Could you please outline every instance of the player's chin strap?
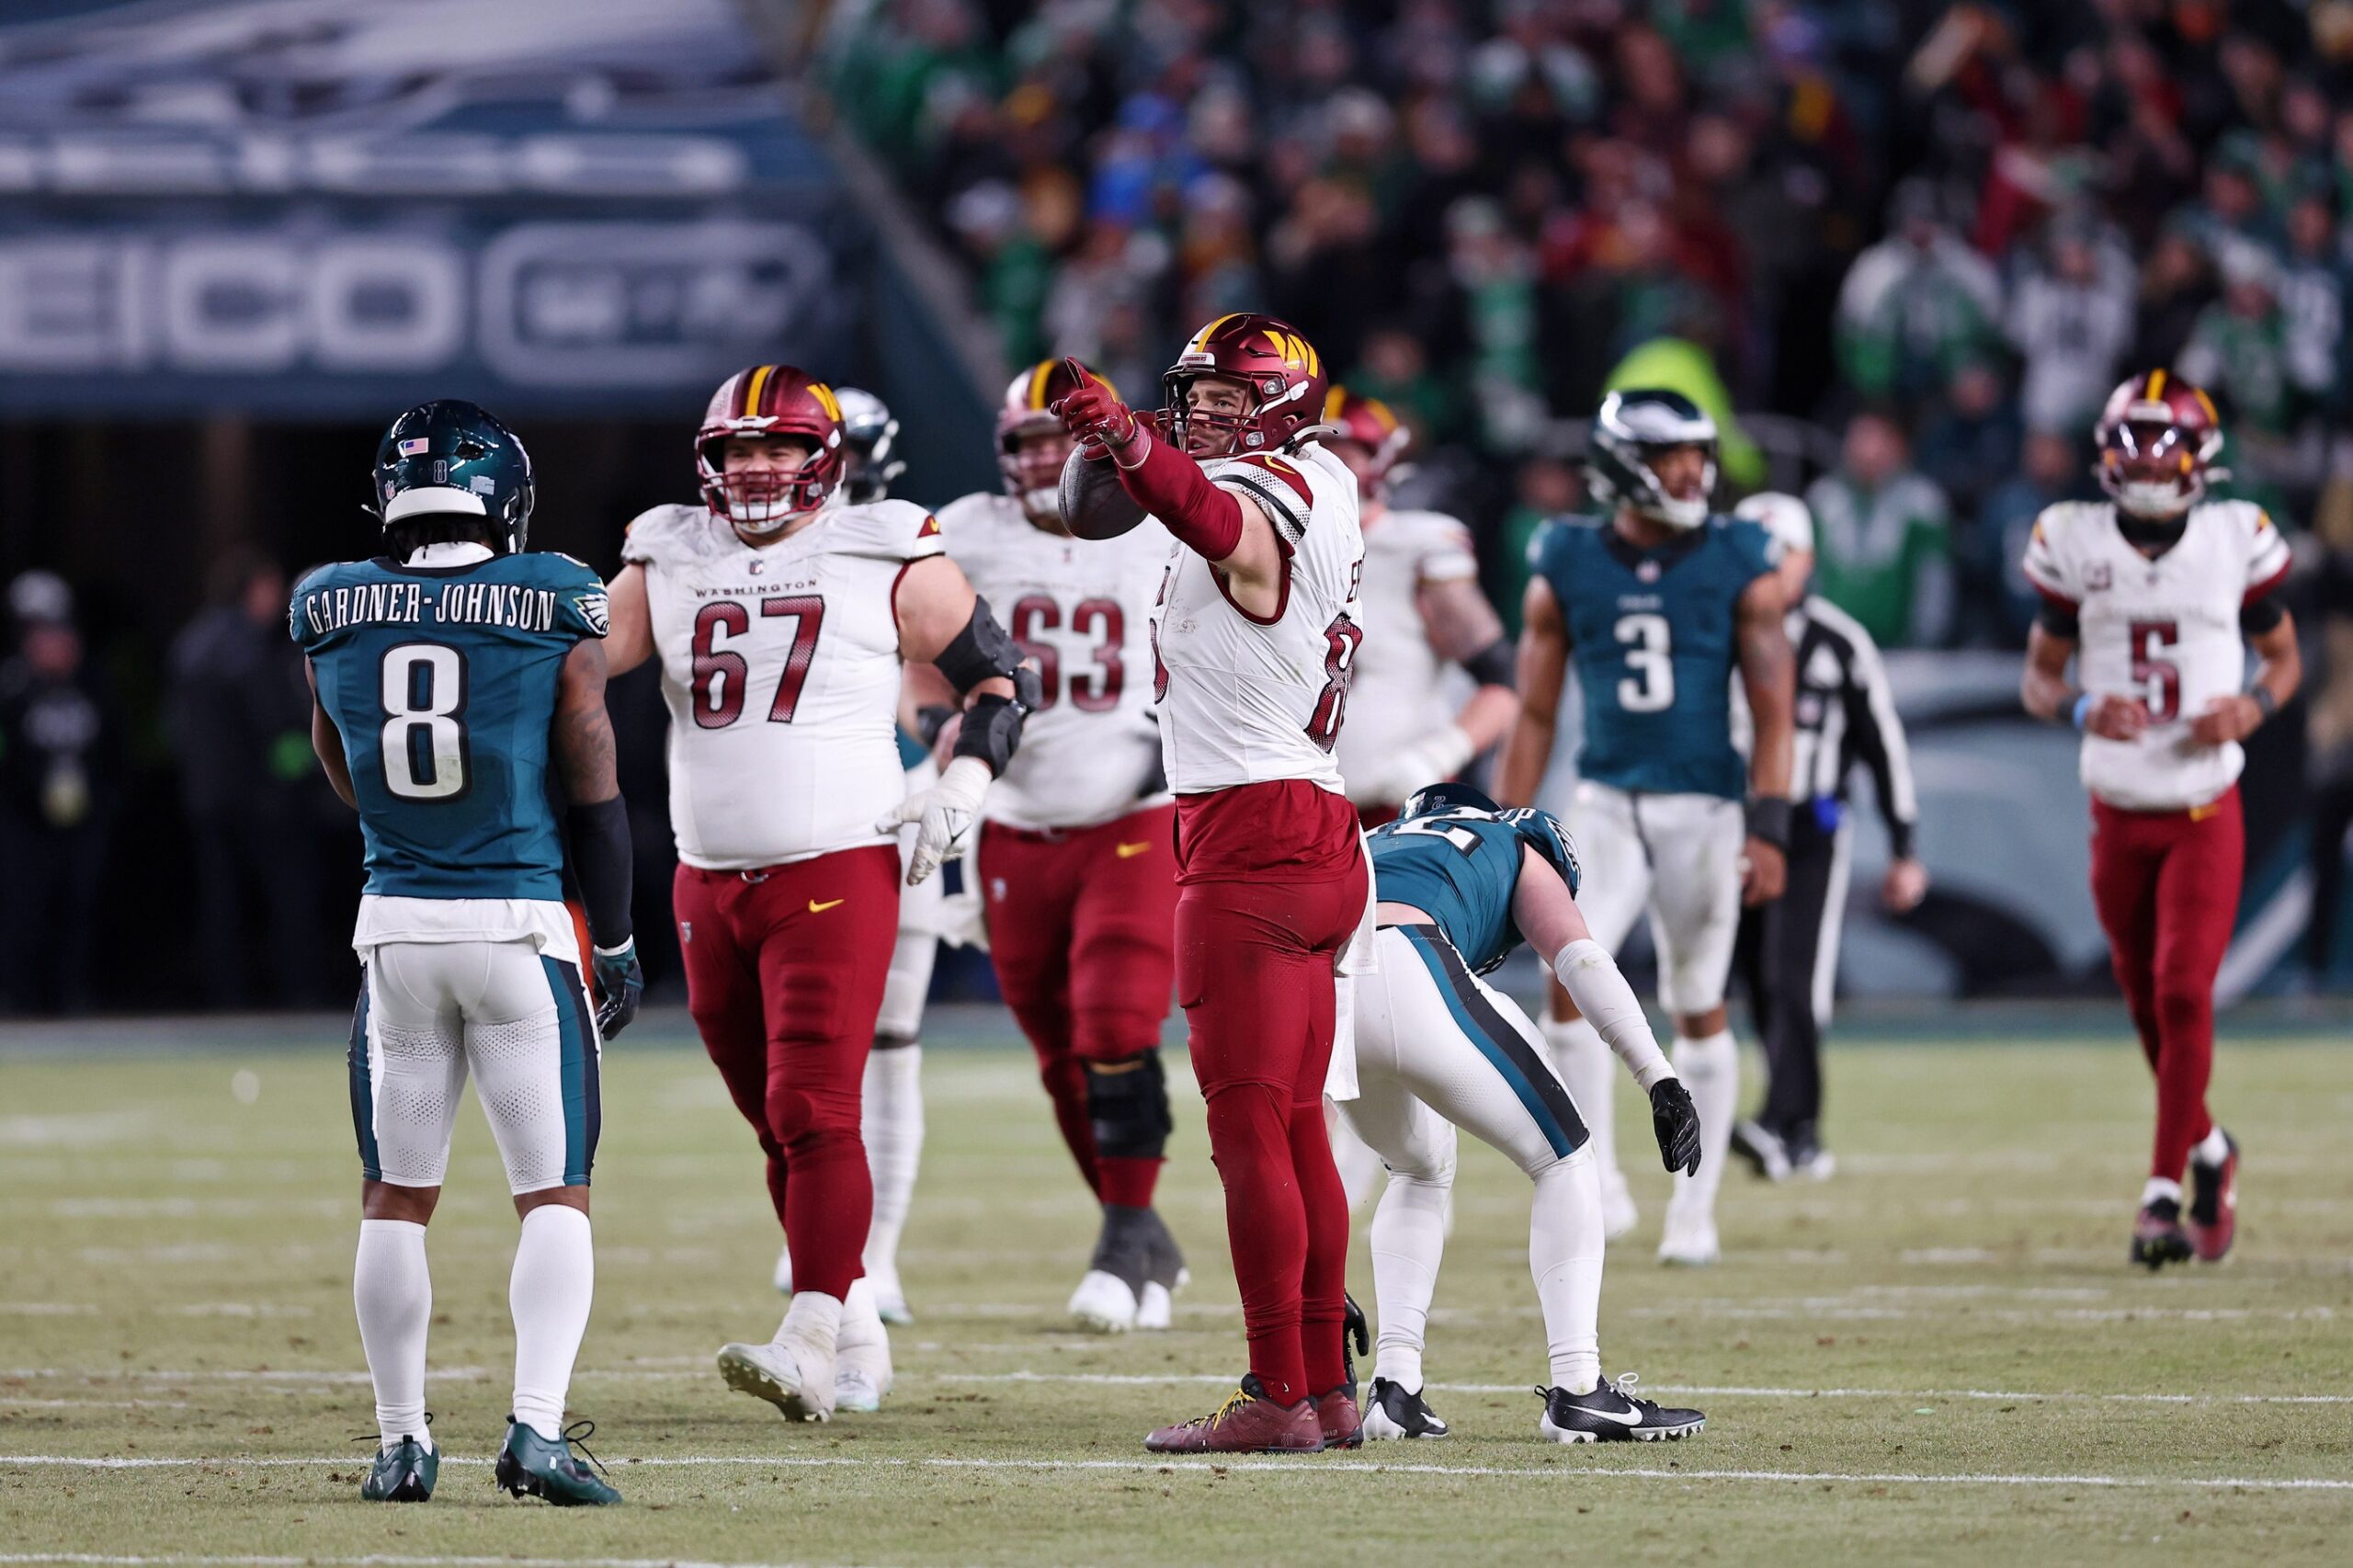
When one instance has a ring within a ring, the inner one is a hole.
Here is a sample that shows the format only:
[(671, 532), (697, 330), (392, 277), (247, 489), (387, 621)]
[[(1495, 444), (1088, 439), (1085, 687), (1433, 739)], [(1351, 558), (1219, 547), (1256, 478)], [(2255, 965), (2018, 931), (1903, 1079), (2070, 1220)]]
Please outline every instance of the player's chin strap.
[(1631, 1071), (1647, 1095), (1656, 1083), (1677, 1076), (1663, 1052), (1659, 1050), (1640, 1004), (1612, 958), (1597, 942), (1587, 937), (1567, 944), (1552, 958), (1553, 971), (1580, 1012)]

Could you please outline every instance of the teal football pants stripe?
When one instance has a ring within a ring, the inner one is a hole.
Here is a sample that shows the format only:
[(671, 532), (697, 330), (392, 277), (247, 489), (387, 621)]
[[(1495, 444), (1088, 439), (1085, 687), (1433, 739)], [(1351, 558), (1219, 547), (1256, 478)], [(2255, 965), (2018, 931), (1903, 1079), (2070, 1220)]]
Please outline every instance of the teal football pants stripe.
[(1494, 1008), (1451, 945), (1431, 926), (1402, 926), (1402, 930), (1427, 968), (1457, 1024), (1506, 1083), (1542, 1131), (1556, 1155), (1566, 1156), (1586, 1142), (1588, 1132), (1566, 1090), (1536, 1055), (1533, 1047)]
[(370, 1074), (368, 1027), (369, 1013), (369, 980), (365, 970), (351, 1028), (347, 1054), (350, 1101), (357, 1142), (365, 1177), (369, 1180), (381, 1180), (381, 1159), (373, 1121), (373, 1094)]
[(559, 1027), (561, 1078), (565, 1129), (564, 1185), (587, 1186), (601, 1130), (599, 1064), (594, 1028), (578, 969), (572, 964), (543, 956), (542, 960), (555, 999)]

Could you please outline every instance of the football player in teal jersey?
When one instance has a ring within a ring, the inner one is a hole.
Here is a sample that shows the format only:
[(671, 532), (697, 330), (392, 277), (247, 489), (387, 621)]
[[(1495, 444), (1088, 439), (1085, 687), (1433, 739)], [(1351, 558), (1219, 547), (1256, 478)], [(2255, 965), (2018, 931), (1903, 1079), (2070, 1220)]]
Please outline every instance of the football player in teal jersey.
[[(1578, 784), (1564, 813), (1594, 879), (1586, 914), (1597, 940), (1614, 953), (1646, 906), (1659, 958), (1660, 1000), (1675, 1024), (1674, 1060), (1699, 1108), (1707, 1155), (1697, 1173), (1677, 1176), (1658, 1255), (1665, 1263), (1709, 1264), (1720, 1255), (1712, 1206), (1737, 1108), (1737, 1051), (1723, 1001), (1741, 905), (1779, 897), (1786, 872), (1794, 676), (1774, 542), (1759, 524), (1713, 513), (1716, 432), (1712, 420), (1679, 392), (1631, 389), (1608, 395), (1593, 423), (1587, 460), (1592, 491), (1606, 515), (1557, 520), (1534, 540), (1518, 664), (1523, 707), (1499, 767), (1498, 791), (1507, 802), (1534, 803), (1551, 760), (1565, 675), (1574, 665), (1585, 710)], [(1555, 987), (1545, 1031), (1563, 1079), (1587, 1113), (1613, 1237), (1631, 1229), (1636, 1217), (1615, 1158), (1608, 1051), (1564, 992)], [(1754, 715), (1756, 742), (1745, 766), (1733, 742), (1729, 687), (1737, 672)]]
[(1613, 960), (1593, 940), (1576, 903), (1580, 871), (1567, 834), (1548, 812), (1503, 809), (1471, 786), (1446, 782), (1420, 790), (1369, 842), (1378, 886), (1374, 968), (1353, 979), (1354, 1085), (1336, 1072), (1341, 1113), (1391, 1170), (1370, 1232), (1380, 1334), (1363, 1432), (1371, 1439), (1444, 1437), (1449, 1429), (1422, 1398), (1424, 1331), (1443, 1246), (1458, 1126), (1506, 1153), (1533, 1182), (1529, 1258), (1547, 1332), (1551, 1368), (1539, 1434), (1558, 1442), (1679, 1438), (1703, 1426), (1701, 1412), (1665, 1408), (1633, 1395), (1631, 1376), (1603, 1382), (1597, 1326), (1605, 1238), (1601, 1190), (1581, 1108), (1546, 1061), (1540, 1034), (1516, 1004), (1478, 977), (1529, 941), (1649, 1096), (1666, 1168), (1688, 1172), (1701, 1162), (1699, 1119)]
[[(368, 873), (354, 938), (366, 975), (348, 1047), (351, 1104), (365, 1180), (353, 1296), (375, 1392), (381, 1449), (361, 1490), (368, 1501), (423, 1501), (432, 1494), (438, 1461), (424, 1407), (426, 1348), (432, 1301), (424, 1235), (440, 1193), (459, 1099), (471, 1072), (506, 1168), (522, 1230), (509, 1286), (517, 1342), (511, 1415), (494, 1477), (506, 1490), (563, 1505), (613, 1503), (620, 1494), (582, 1463), (563, 1424), (566, 1392), (590, 1310), (594, 1269), (588, 1186), (600, 1122), (598, 1049), (633, 1017), (642, 983), (630, 927), (631, 846), (604, 701), (607, 594), (594, 572), (569, 557), (524, 550), (534, 492), (528, 455), (511, 431), (472, 403), (440, 400), (407, 411), (381, 438), (371, 489), (386, 552), (312, 572), (292, 593), (290, 631), (306, 654), (315, 698), (313, 742), (334, 788), (360, 815)], [(567, 844), (594, 949), (588, 957), (602, 1006), (591, 1006), (565, 887)]]

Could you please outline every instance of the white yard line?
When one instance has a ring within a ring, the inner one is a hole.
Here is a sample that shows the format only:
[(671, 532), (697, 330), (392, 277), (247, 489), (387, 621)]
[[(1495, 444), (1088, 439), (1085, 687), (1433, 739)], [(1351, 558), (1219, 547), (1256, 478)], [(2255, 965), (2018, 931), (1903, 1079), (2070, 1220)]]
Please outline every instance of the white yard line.
[[(1609, 1477), (1681, 1481), (1980, 1486), (2282, 1491), (2353, 1491), (2353, 1478), (2163, 1477), (2088, 1474), (1856, 1472), (1554, 1465), (1518, 1467), (1377, 1462), (1361, 1459), (1253, 1456), (1204, 1459), (1086, 1460), (957, 1458), (891, 1459), (716, 1455), (622, 1459), (613, 1461), (617, 1471), (653, 1467), (821, 1468), (1139, 1472), (1200, 1471), (1298, 1471), (1325, 1475), (1404, 1474), (1484, 1478), (1588, 1479)], [(357, 1468), (350, 1458), (166, 1458), (26, 1455), (0, 1454), (0, 1467), (135, 1470), (141, 1469)], [(493, 1460), (444, 1455), (444, 1466), (485, 1466)]]

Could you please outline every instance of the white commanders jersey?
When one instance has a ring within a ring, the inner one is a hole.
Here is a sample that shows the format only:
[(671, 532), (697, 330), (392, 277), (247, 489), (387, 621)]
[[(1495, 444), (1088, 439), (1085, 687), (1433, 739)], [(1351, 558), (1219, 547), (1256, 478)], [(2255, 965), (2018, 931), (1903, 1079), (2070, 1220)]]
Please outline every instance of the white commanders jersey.
[(1092, 826), (1169, 799), (1160, 780), (1160, 744), (1153, 714), (1149, 611), (1175, 542), (1158, 523), (1148, 520), (1117, 540), (1090, 542), (1041, 529), (1029, 521), (1018, 502), (1003, 493), (975, 493), (944, 506), (938, 518), (949, 552), (1021, 649), (1038, 665), (1042, 700), (1025, 721), (1020, 747), (983, 802), (986, 819), (1028, 831)]
[(728, 522), (700, 506), (659, 506), (632, 521), (623, 544), (623, 561), (644, 566), (654, 641), (671, 720), (668, 746), (673, 827), (681, 860), (703, 869), (747, 869), (896, 839), (873, 828), (876, 817), (906, 794), (895, 729), (902, 673), (893, 592), (907, 563), (944, 551), (938, 524), (918, 505), (887, 499), (862, 506), (831, 503), (792, 536), (757, 549), (744, 543)]
[(2240, 622), (2241, 608), (2279, 586), (2290, 568), (2289, 546), (2260, 507), (2245, 501), (2212, 501), (2192, 507), (2179, 541), (2153, 561), (2124, 539), (2110, 503), (2063, 503), (2046, 509), (2037, 520), (2023, 566), (2039, 591), (2079, 619), (2078, 679), (2088, 694), (2138, 697), (2146, 702), (2152, 723), (2133, 743), (2084, 735), (2080, 767), (2082, 781), (2097, 798), (2131, 810), (2177, 810), (2204, 803), (2222, 794), (2240, 775), (2245, 758), (2240, 745), (2203, 746), (2190, 739), (2188, 722), (2218, 698), (2242, 690), (2246, 659)]
[(1276, 615), (1262, 622), (1233, 604), (1219, 574), (1197, 551), (1180, 547), (1170, 556), (1153, 618), (1155, 691), (1166, 776), (1173, 790), (1189, 794), (1272, 780), (1307, 779), (1338, 794), (1343, 787), (1333, 752), (1346, 719), (1355, 657), (1365, 637), (1357, 600), (1365, 555), (1354, 475), (1320, 444), (1311, 442), (1291, 451), (1214, 460), (1203, 465), (1211, 481), (1251, 499), (1267, 514), (1286, 551), (1286, 573)]
[(1385, 761), (1450, 721), (1457, 706), (1444, 688), (1450, 665), (1429, 642), (1416, 597), (1423, 585), (1442, 581), (1476, 580), (1478, 566), (1471, 534), (1458, 519), (1436, 512), (1391, 510), (1362, 528), (1365, 564), (1360, 593), (1364, 623), (1374, 631), (1357, 658), (1349, 716), (1335, 754), (1353, 800), (1370, 801), (1363, 784), (1380, 777)]

